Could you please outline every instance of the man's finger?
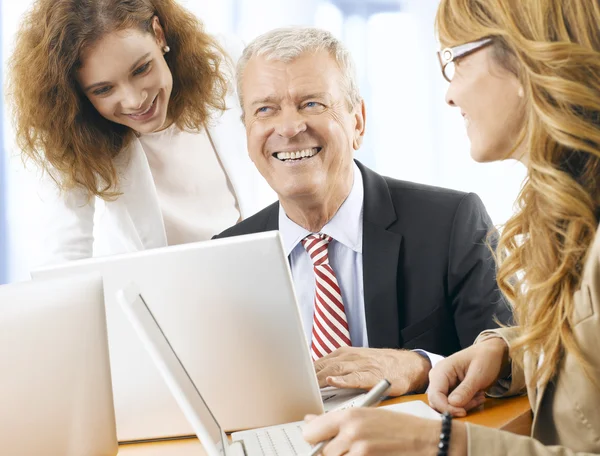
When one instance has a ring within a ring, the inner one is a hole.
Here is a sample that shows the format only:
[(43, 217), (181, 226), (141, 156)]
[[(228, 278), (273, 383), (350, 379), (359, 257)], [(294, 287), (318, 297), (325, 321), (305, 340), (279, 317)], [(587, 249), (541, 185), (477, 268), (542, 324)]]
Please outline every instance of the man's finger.
[(327, 377), (327, 385), (342, 388), (352, 388), (369, 389), (373, 387), (380, 379), (370, 371), (354, 371), (345, 375), (339, 376), (333, 376)]
[(331, 376), (342, 376), (361, 369), (360, 363), (350, 362), (330, 362), (329, 364), (319, 371), (317, 371), (317, 378), (325, 378)]
[(314, 362), (314, 367), (317, 372), (330, 365), (332, 360), (338, 357), (337, 352), (337, 350), (327, 355), (320, 358)]

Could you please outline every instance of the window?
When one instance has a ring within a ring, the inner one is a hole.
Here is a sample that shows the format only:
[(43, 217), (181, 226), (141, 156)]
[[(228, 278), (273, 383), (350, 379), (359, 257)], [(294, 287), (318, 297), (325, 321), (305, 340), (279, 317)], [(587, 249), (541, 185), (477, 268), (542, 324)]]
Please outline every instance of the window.
[[(6, 186), (4, 134), (4, 108), (3, 97), (0, 97), (0, 284), (4, 284), (8, 281), (7, 268), (8, 257), (7, 244), (7, 225), (5, 205), (6, 199)], [(3, 37), (0, 33), (0, 62), (3, 62)], [(0, 82), (4, 81), (3, 74), (3, 66), (0, 66)], [(3, 18), (3, 6), (0, 2), (0, 18)]]
[[(496, 224), (504, 223), (512, 213), (512, 206), (525, 174), (525, 168), (513, 161), (482, 165), (474, 162), (469, 156), (469, 142), (458, 110), (449, 108), (443, 100), (447, 84), (441, 75), (435, 52), (439, 49), (432, 28), (438, 0), (222, 0), (210, 2), (195, 0), (178, 0), (201, 18), (210, 32), (238, 37), (247, 43), (256, 36), (273, 28), (291, 25), (312, 25), (329, 30), (346, 44), (356, 61), (361, 92), (367, 104), (366, 136), (363, 146), (355, 157), (376, 171), (391, 177), (478, 193)], [(13, 134), (9, 125), (5, 125), (3, 138), (0, 132), (0, 282), (26, 279), (29, 275), (28, 259), (34, 255), (31, 241), (35, 223), (37, 197), (32, 189), (31, 178), (24, 172), (13, 144)], [(23, 14), (33, 1), (0, 0), (0, 40), (3, 56), (10, 56), (15, 31)], [(5, 75), (5, 65), (0, 71), (0, 76)]]

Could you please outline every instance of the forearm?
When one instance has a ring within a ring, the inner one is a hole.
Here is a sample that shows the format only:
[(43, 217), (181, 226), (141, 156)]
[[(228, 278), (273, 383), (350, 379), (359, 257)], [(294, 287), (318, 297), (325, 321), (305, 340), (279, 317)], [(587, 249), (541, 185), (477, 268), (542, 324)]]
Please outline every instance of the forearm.
[(478, 456), (484, 454), (487, 456), (503, 456), (509, 454), (539, 456), (591, 456), (599, 453), (577, 452), (563, 446), (546, 446), (539, 441), (531, 437), (518, 435), (509, 432), (466, 423), (466, 427), (468, 451), (468, 455)]
[(449, 451), (449, 456), (466, 456), (468, 453), (468, 443), (467, 430), (465, 424), (457, 421), (453, 421)]

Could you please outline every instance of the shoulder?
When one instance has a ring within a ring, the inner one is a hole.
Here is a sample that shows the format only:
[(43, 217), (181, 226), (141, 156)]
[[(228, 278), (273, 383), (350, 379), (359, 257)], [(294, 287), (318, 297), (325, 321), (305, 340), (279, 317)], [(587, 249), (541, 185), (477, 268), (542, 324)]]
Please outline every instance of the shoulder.
[(435, 211), (440, 214), (446, 214), (450, 215), (454, 214), (458, 211), (463, 212), (470, 212), (474, 211), (487, 214), (483, 203), (477, 194), (412, 182), (399, 180), (388, 177), (383, 177), (388, 187), (393, 202), (403, 210), (414, 210), (421, 213)]
[(598, 301), (600, 301), (600, 227), (598, 225), (595, 236), (589, 248), (585, 265), (583, 272), (582, 283), (583, 287), (587, 284), (592, 285), (594, 289), (597, 289)]
[(369, 213), (371, 217), (377, 217), (374, 213), (378, 207), (382, 207), (380, 201), (389, 197), (396, 219), (390, 229), (411, 237), (429, 239), (438, 238), (450, 241), (465, 238), (475, 238), (479, 240), (493, 230), (493, 224), (480, 198), (474, 193), (467, 193), (462, 191), (395, 179), (390, 177), (382, 176), (367, 169), (363, 170), (365, 194), (365, 214)]
[(268, 230), (268, 223), (274, 219), (277, 222), (279, 203), (275, 202), (257, 213), (220, 233), (214, 237), (215, 239), (241, 235), (254, 233), (263, 232)]

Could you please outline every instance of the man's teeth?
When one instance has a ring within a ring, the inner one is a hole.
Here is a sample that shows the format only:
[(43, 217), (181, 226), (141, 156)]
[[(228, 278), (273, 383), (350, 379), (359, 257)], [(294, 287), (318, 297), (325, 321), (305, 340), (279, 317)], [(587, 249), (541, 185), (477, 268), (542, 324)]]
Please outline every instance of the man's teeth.
[(277, 159), (282, 160), (290, 160), (305, 158), (314, 156), (318, 152), (318, 148), (312, 148), (310, 149), (306, 149), (297, 151), (289, 152), (280, 152), (276, 154)]

